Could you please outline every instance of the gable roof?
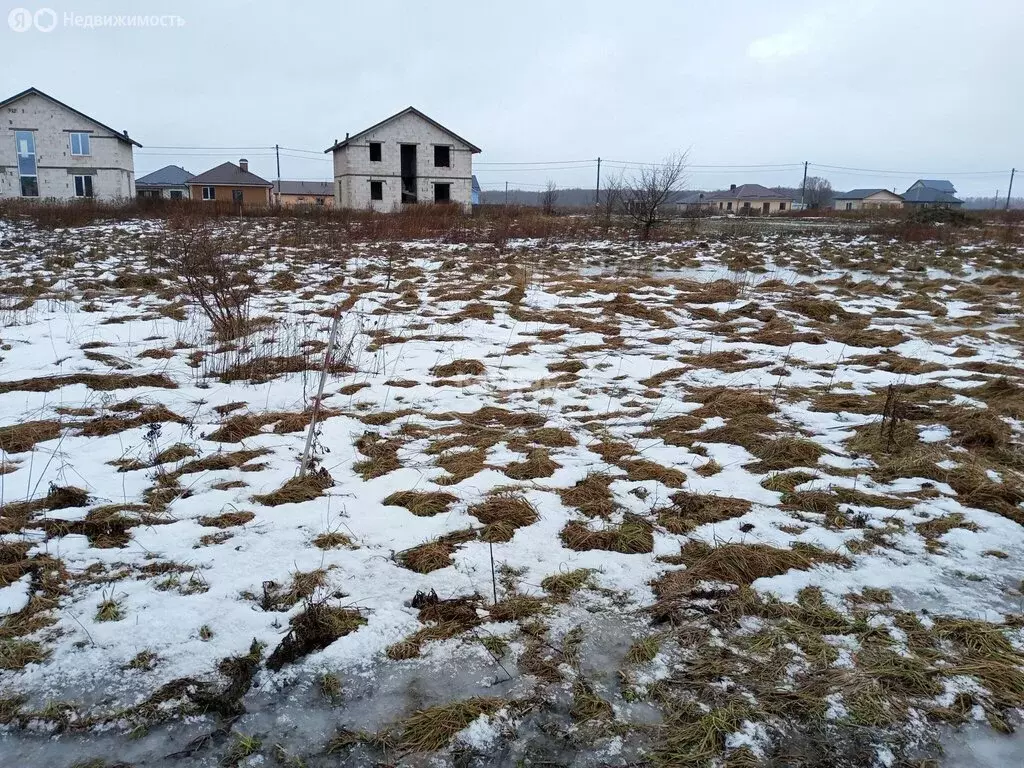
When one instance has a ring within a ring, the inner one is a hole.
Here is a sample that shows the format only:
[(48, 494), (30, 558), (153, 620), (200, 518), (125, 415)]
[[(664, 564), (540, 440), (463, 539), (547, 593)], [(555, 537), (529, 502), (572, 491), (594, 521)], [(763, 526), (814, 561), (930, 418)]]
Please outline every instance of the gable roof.
[(920, 179), (915, 184), (915, 185), (919, 184), (925, 187), (938, 190), (950, 194), (955, 194), (956, 190), (953, 184), (948, 180), (930, 179), (932, 180)]
[(832, 199), (841, 200), (858, 200), (866, 198), (879, 193), (886, 193), (898, 197), (900, 196), (885, 188), (860, 188), (841, 193), (835, 193)]
[(371, 132), (394, 120), (409, 114), (414, 114), (440, 130), (450, 135), (468, 146), (473, 154), (478, 153), (482, 150), (445, 127), (418, 110), (411, 106), (341, 141), (337, 142), (323, 152), (327, 153), (332, 152), (344, 147)]
[(34, 87), (29, 88), (6, 99), (0, 102), (0, 110), (24, 97), (31, 95), (35, 95), (44, 98), (77, 115), (91, 122), (112, 133), (117, 139), (141, 148), (141, 144), (128, 136), (126, 132), (119, 132), (47, 94)]
[[(333, 186), (332, 182), (326, 181), (319, 182), (315, 181), (296, 181), (280, 180), (279, 187), (280, 194), (289, 195), (333, 196)], [(278, 185), (274, 184), (276, 190)]]
[(733, 189), (713, 192), (705, 196), (705, 200), (787, 200), (792, 199), (790, 195), (767, 188), (759, 184), (742, 184)]
[(238, 165), (230, 162), (226, 162), (188, 180), (190, 185), (252, 186), (265, 187), (274, 187), (272, 183), (248, 171), (242, 171)]
[(147, 175), (140, 177), (136, 180), (136, 187), (174, 187), (187, 185), (190, 180), (195, 176), (183, 168), (175, 165), (168, 165)]
[(963, 202), (957, 198), (953, 194), (931, 187), (911, 187), (902, 196), (906, 202), (915, 203), (946, 203), (959, 204)]

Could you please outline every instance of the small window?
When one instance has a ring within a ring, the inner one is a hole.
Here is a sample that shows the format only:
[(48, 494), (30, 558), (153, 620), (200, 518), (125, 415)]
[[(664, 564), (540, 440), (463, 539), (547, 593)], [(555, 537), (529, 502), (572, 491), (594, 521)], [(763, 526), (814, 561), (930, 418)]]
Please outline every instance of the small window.
[(317, 206), (324, 206), (326, 200), (322, 197), (317, 197), (315, 200)]
[(21, 182), (21, 195), (25, 197), (38, 197), (39, 195), (37, 177), (33, 176), (22, 176), (20, 180)]
[(90, 137), (88, 133), (82, 132), (73, 132), (70, 135), (71, 155), (76, 156), (87, 156), (91, 154), (90, 149)]
[(174, 200), (178, 200), (183, 199), (183, 192), (180, 190), (170, 190), (169, 195), (170, 199)]
[(76, 197), (93, 198), (93, 181), (91, 175), (74, 175), (75, 193)]
[(733, 207), (733, 206), (732, 202), (727, 202), (727, 207), (726, 209), (727, 211), (731, 211)]
[(434, 185), (434, 201), (437, 203), (445, 203), (450, 202), (450, 189), (451, 185), (447, 183), (438, 183)]
[(450, 147), (446, 146), (434, 146), (434, 167), (450, 167)]
[(369, 142), (369, 151), (370, 161), (375, 162), (380, 162), (382, 159), (382, 144), (379, 142)]
[(242, 204), (244, 199), (243, 190), (239, 189), (232, 189), (232, 202), (236, 204)]
[(202, 189), (202, 199), (206, 201), (214, 201), (216, 198), (216, 191), (214, 186), (204, 186)]
[(786, 209), (786, 203), (784, 202), (780, 202), (779, 207), (779, 211), (785, 211)]
[(853, 205), (850, 201), (845, 204), (845, 210), (851, 210), (853, 209)]
[(370, 181), (370, 194), (371, 200), (378, 201), (383, 201), (383, 181)]

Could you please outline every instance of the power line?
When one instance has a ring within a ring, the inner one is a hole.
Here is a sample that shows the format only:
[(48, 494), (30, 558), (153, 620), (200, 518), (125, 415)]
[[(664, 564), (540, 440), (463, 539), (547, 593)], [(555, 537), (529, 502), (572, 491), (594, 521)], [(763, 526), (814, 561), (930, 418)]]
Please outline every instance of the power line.
[(947, 171), (939, 172), (930, 171), (926, 172), (922, 171), (890, 170), (870, 169), (810, 163), (812, 167), (831, 170), (839, 170), (878, 174), (916, 176), (925, 177), (932, 176), (936, 177), (947, 176), (971, 176), (994, 175), (1005, 175), (1006, 170), (992, 171), (965, 171), (951, 172)]

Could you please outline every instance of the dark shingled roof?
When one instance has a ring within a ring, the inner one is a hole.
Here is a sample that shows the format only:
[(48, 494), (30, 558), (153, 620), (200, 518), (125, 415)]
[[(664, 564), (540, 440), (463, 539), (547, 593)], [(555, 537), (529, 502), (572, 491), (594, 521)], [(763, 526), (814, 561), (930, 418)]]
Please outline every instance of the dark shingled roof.
[(97, 125), (106, 130), (111, 132), (114, 136), (120, 140), (138, 147), (143, 147), (140, 143), (130, 138), (126, 132), (119, 132), (47, 94), (34, 87), (31, 87), (6, 99), (0, 101), (0, 109), (1, 109), (28, 95), (36, 95), (48, 100)]
[[(329, 197), (333, 196), (333, 187), (332, 182), (326, 181), (296, 181), (280, 180), (280, 193), (287, 195), (304, 195), (325, 197)], [(274, 188), (277, 189), (276, 183)]]
[(705, 196), (705, 200), (775, 200), (782, 199), (787, 200), (791, 199), (791, 195), (766, 188), (759, 184), (742, 184), (733, 189), (709, 193)]
[(243, 172), (239, 166), (230, 162), (226, 162), (194, 177), (188, 183), (192, 185), (254, 186), (263, 187), (274, 187), (272, 183), (248, 171)]
[(887, 189), (881, 188), (861, 188), (842, 193), (835, 193), (833, 197), (837, 200), (859, 200), (881, 192), (887, 192), (890, 194), (896, 194)]
[(934, 189), (951, 194), (955, 194), (956, 190), (953, 184), (948, 180), (938, 180), (934, 179), (930, 180), (922, 179), (914, 183), (919, 183), (926, 187)]
[(481, 153), (481, 149), (464, 139), (418, 110), (411, 106), (370, 127), (334, 144), (324, 151), (328, 153), (341, 148), (388, 123), (407, 114), (414, 114), (440, 130), (450, 135), (468, 146), (472, 153)]
[(186, 186), (195, 176), (177, 165), (169, 165), (136, 179), (136, 187), (179, 187)]
[(907, 190), (902, 196), (905, 202), (914, 203), (932, 203), (955, 204), (960, 204), (963, 202), (952, 194), (930, 187), (925, 187), (921, 188), (912, 188)]

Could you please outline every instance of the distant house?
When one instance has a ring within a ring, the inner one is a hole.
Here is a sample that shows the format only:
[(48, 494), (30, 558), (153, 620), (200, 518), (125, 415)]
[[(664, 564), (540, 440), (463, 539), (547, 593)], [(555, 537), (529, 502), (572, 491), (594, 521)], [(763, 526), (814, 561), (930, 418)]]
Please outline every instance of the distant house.
[(339, 207), (391, 211), (415, 203), (456, 203), (468, 209), (472, 203), (472, 155), (482, 150), (412, 107), (408, 108), (362, 131), (335, 143), (324, 152), (333, 154), (335, 200)]
[(899, 195), (886, 189), (874, 188), (853, 189), (844, 193), (836, 193), (833, 197), (835, 210), (848, 210), (899, 208), (903, 206), (903, 198)]
[(280, 192), (276, 183), (274, 187), (274, 197), (276, 202), (283, 206), (289, 207), (296, 206), (313, 206), (334, 207), (333, 184), (329, 181), (318, 182), (314, 181), (292, 181), (280, 180)]
[(956, 189), (949, 180), (919, 180), (912, 184), (902, 196), (905, 204), (909, 206), (926, 206), (959, 208), (964, 202), (955, 197)]
[(0, 102), (0, 198), (59, 199), (93, 198), (107, 202), (135, 198), (133, 149), (142, 145), (129, 137), (127, 131), (119, 132), (35, 88), (29, 88)]
[(190, 179), (188, 183), (191, 199), (209, 202), (226, 202), (247, 207), (270, 206), (272, 183), (248, 171), (248, 161), (242, 158), (237, 165), (230, 162), (226, 162)]
[(190, 198), (189, 183), (195, 176), (177, 165), (169, 165), (136, 180), (136, 190), (138, 198), (151, 198), (186, 199)]
[(738, 213), (752, 215), (767, 215), (792, 210), (793, 201), (790, 195), (755, 184), (744, 184), (738, 186), (734, 184), (726, 191), (706, 193), (704, 199), (715, 210), (720, 213)]

